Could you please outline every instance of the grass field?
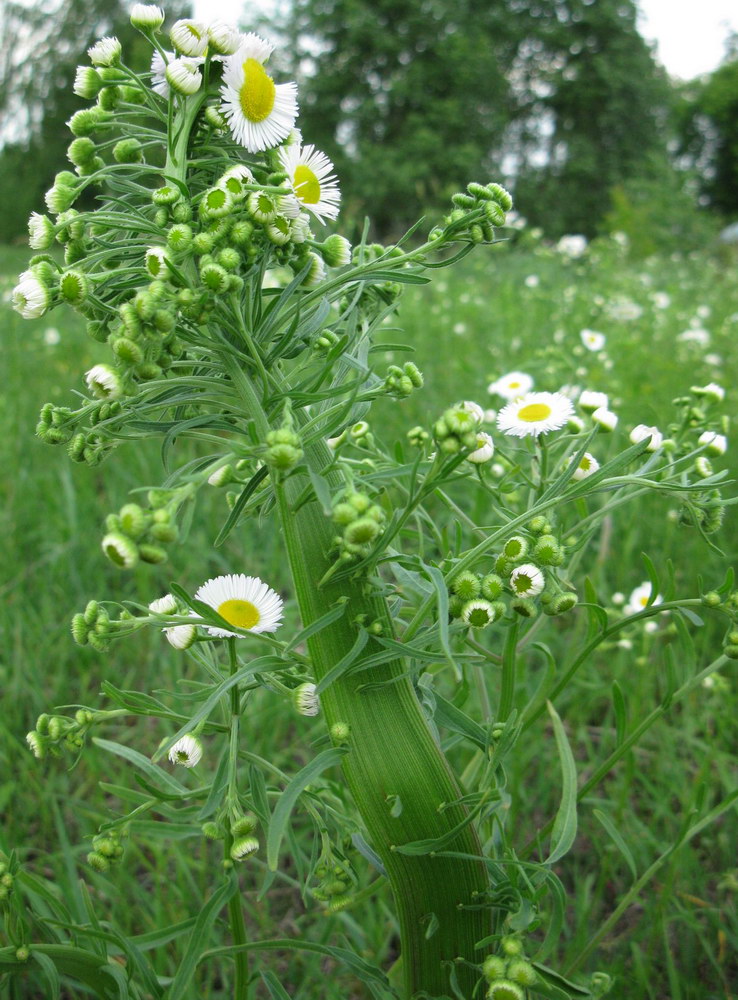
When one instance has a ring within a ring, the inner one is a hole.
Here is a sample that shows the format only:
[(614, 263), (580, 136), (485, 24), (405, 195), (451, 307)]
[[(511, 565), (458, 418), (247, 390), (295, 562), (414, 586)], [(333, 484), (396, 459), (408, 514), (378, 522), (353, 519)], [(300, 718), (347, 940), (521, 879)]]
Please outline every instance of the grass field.
[[(269, 524), (256, 525), (215, 551), (211, 543), (228, 511), (217, 489), (199, 508), (185, 543), (173, 548), (170, 563), (121, 575), (102, 558), (99, 542), (104, 515), (126, 502), (128, 490), (162, 480), (157, 446), (128, 445), (101, 467), (78, 466), (33, 436), (37, 413), (44, 402), (66, 403), (91, 364), (106, 359), (108, 349), (87, 339), (77, 318), (60, 310), (36, 322), (24, 322), (10, 310), (6, 296), (0, 309), (5, 390), (0, 399), (0, 460), (4, 469), (0, 533), (3, 539), (0, 615), (0, 685), (5, 709), (0, 722), (0, 850), (17, 849), (23, 865), (57, 885), (75, 922), (87, 920), (79, 879), (86, 881), (99, 918), (141, 936), (198, 913), (218, 852), (184, 824), (178, 834), (149, 818), (137, 823), (123, 865), (105, 876), (92, 873), (83, 861), (99, 824), (122, 807), (106, 786), (132, 783), (129, 767), (90, 745), (72, 770), (68, 759), (35, 761), (24, 741), (38, 714), (60, 704), (104, 706), (99, 693), (103, 680), (186, 706), (193, 676), (184, 659), (151, 631), (100, 654), (72, 643), (68, 621), (91, 598), (147, 602), (166, 592), (172, 579), (191, 589), (218, 572), (259, 573), (289, 597), (289, 582), (280, 544)], [(427, 385), (404, 404), (384, 400), (374, 409), (373, 430), (388, 442), (416, 424), (428, 425), (458, 398), (499, 407), (486, 390), (488, 382), (513, 369), (529, 372), (539, 389), (556, 390), (566, 383), (608, 392), (622, 430), (642, 422), (665, 428), (674, 417), (673, 398), (714, 380), (726, 389), (725, 412), (734, 412), (738, 377), (738, 288), (734, 261), (718, 255), (660, 258), (633, 263), (616, 240), (605, 240), (575, 261), (542, 246), (499, 246), (438, 275), (432, 285), (407, 292), (400, 314), (404, 335), (387, 327), (385, 343), (409, 342)], [(736, 678), (724, 669), (712, 683), (670, 707), (619, 765), (582, 802), (577, 844), (556, 869), (571, 895), (557, 960), (562, 970), (575, 958), (635, 879), (667, 849), (697, 802), (704, 811), (736, 788)], [(613, 995), (629, 1000), (719, 1000), (738, 994), (737, 817), (734, 809), (667, 859), (586, 965), (614, 977)], [(675, 639), (666, 626), (654, 634), (642, 631), (599, 651), (559, 702), (583, 783), (607, 755), (614, 739), (613, 683), (622, 690), (633, 729), (662, 700), (665, 683), (664, 648)], [(648, 552), (662, 572), (671, 558), (679, 595), (692, 596), (722, 583), (725, 561), (677, 521), (664, 497), (653, 497), (609, 524), (587, 573), (603, 605), (617, 592), (628, 594), (647, 577), (640, 553)], [(338, 915), (318, 915), (317, 904), (302, 899), (288, 870), (267, 897), (256, 898), (266, 867), (257, 857), (244, 877), (250, 938), (308, 937), (317, 943), (349, 941), (353, 950), (387, 967), (393, 956), (395, 929), (388, 890)], [(558, 780), (551, 734), (543, 719), (510, 763), (511, 825), (519, 848), (557, 808)], [(282, 700), (261, 692), (251, 705), (249, 750), (288, 770), (310, 758), (323, 733), (321, 721), (297, 717)], [(364, 996), (361, 985), (325, 959), (283, 951), (263, 956), (295, 998)], [(149, 757), (169, 730), (126, 718), (99, 735), (134, 746)], [(191, 997), (225, 1000), (229, 994), (230, 966), (204, 968)], [(699, 669), (719, 654), (722, 632), (713, 620), (692, 632)], [(0, 291), (7, 294), (28, 256), (24, 250), (0, 251)], [(586, 615), (551, 622), (551, 647), (561, 649), (586, 628)], [(731, 507), (716, 541), (732, 564), (738, 563), (738, 517)], [(172, 976), (177, 949), (162, 940), (152, 952), (158, 973)], [(594, 814), (604, 810), (631, 849), (625, 859)], [(579, 337), (584, 328), (601, 332), (608, 338), (602, 352), (588, 351)], [(714, 464), (738, 474), (735, 450)], [(463, 770), (464, 754), (453, 748), (454, 762)], [(603, 438), (601, 461), (614, 445)], [(30, 994), (12, 993), (13, 1000), (35, 1000)]]

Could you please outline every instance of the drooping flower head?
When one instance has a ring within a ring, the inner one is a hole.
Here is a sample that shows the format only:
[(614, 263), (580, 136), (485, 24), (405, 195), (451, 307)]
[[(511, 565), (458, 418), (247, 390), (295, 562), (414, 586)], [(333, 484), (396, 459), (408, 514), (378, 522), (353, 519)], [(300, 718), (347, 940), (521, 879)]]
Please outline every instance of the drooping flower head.
[(288, 175), (295, 195), (299, 202), (321, 222), (326, 219), (335, 219), (339, 213), (340, 192), (332, 161), (323, 153), (310, 144), (303, 147), (299, 144), (292, 144), (279, 149), (279, 158), (283, 168)]
[(229, 124), (234, 139), (252, 153), (261, 151), (274, 147), (289, 135), (297, 115), (297, 90), (295, 82), (276, 85), (263, 66), (273, 51), (273, 46), (252, 32), (243, 38), (237, 52), (225, 60), (221, 93), (223, 102), (221, 109)]
[(532, 392), (510, 402), (498, 413), (497, 425), (500, 430), (509, 435), (521, 437), (529, 435), (535, 436), (564, 427), (573, 413), (573, 403), (561, 393)]
[[(195, 598), (210, 606), (228, 623), (238, 628), (256, 633), (273, 632), (280, 626), (283, 610), (283, 602), (279, 595), (258, 578), (239, 574), (230, 574), (208, 580), (195, 594)], [(221, 637), (241, 637), (239, 633), (208, 625), (207, 630), (211, 635)]]

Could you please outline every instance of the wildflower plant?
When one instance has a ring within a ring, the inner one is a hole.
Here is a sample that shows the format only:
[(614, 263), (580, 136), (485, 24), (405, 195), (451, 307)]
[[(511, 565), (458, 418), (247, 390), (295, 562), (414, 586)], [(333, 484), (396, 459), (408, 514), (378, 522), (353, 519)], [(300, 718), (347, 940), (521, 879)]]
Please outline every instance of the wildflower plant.
[[(697, 608), (719, 615), (726, 628), (725, 652), (700, 670), (670, 674), (669, 705), (683, 698), (738, 653), (738, 596), (729, 577), (707, 595), (677, 598), (673, 581), (648, 562), (650, 590), (611, 616), (587, 582), (587, 565), (602, 521), (648, 491), (682, 504), (682, 520), (710, 541), (727, 501), (723, 474), (707, 465), (727, 444), (720, 394), (713, 385), (682, 399), (666, 433), (642, 424), (614, 448), (617, 419), (603, 393), (583, 391), (576, 405), (558, 386), (532, 391), (532, 378), (513, 371), (489, 386), (506, 402), (492, 426), (470, 400), (431, 404), (428, 424), (389, 447), (369, 419), (372, 403), (385, 396), (400, 401), (424, 387), (416, 366), (381, 366), (373, 341), (384, 321), (396, 317), (403, 288), (497, 240), (512, 198), (499, 183), (470, 183), (420, 244), (408, 237), (388, 247), (363, 239), (355, 247), (321, 227), (339, 215), (340, 183), (328, 158), (296, 130), (299, 94), (269, 66), (273, 45), (220, 23), (180, 21), (162, 38), (163, 12), (137, 3), (131, 20), (152, 46), (151, 73), (138, 77), (127, 65), (117, 39), (101, 39), (73, 88), (89, 105), (70, 119), (72, 169), (59, 173), (46, 197), (48, 215), (30, 217), (31, 245), (39, 251), (21, 276), (12, 300), (23, 317), (36, 318), (62, 304), (77, 311), (110, 358), (81, 375), (76, 407), (46, 404), (36, 434), (95, 467), (128, 441), (163, 437), (167, 457), (174, 439), (191, 439), (194, 457), (136, 493), (100, 530), (101, 555), (121, 570), (166, 562), (200, 496), (213, 488), (227, 488), (228, 507), (215, 541), (244, 538), (244, 552), (259, 545), (260, 531), (280, 531), (292, 582), (285, 592), (237, 571), (208, 580), (206, 567), (190, 567), (190, 586), (177, 582), (147, 605), (92, 598), (72, 622), (73, 640), (99, 652), (149, 626), (191, 661), (201, 681), (191, 714), (181, 715), (147, 692), (122, 690), (106, 680), (112, 708), (43, 715), (27, 735), (38, 759), (78, 753), (117, 720), (135, 714), (157, 720), (164, 732), (159, 748), (94, 741), (141, 772), (133, 806), (94, 835), (88, 864), (95, 873), (123, 863), (141, 811), (219, 844), (212, 889), (193, 928), (188, 924), (165, 941), (187, 935), (185, 957), (171, 983), (162, 981), (152, 960), (131, 945), (125, 969), (83, 944), (32, 938), (41, 925), (7, 908), (18, 877), (15, 857), (3, 860), (1, 901), (12, 946), (0, 954), (0, 971), (21, 976), (31, 947), (50, 981), (60, 972), (104, 996), (187, 996), (198, 963), (206, 961), (207, 935), (224, 908), (230, 923), (230, 944), (218, 950), (233, 961), (233, 997), (252, 995), (249, 952), (277, 946), (246, 935), (239, 872), (259, 859), (266, 892), (291, 850), (300, 850), (289, 831), (295, 809), (314, 825), (318, 845), (296, 864), (307, 905), (334, 913), (366, 904), (376, 883), (390, 882), (398, 920), (401, 958), (391, 973), (334, 945), (318, 946), (346, 964), (375, 997), (596, 997), (606, 990), (606, 976), (576, 984), (548, 968), (564, 914), (564, 889), (551, 867), (567, 854), (576, 837), (577, 805), (630, 748), (627, 732), (597, 772), (577, 791), (575, 759), (554, 703), (598, 648), (643, 622), (669, 614), (684, 633), (698, 621)], [(546, 763), (563, 792), (558, 812), (540, 829), (510, 830), (505, 761), (543, 716), (552, 726), (559, 760)], [(257, 687), (284, 699), (285, 710), (316, 720), (322, 735), (314, 757), (291, 777), (250, 753), (244, 767), (243, 718)], [(558, 663), (544, 641), (547, 621), (582, 640)], [(524, 679), (532, 650), (548, 664), (532, 696)], [(701, 816), (681, 834), (692, 835), (730, 806), (731, 799)], [(483, 690), (481, 712), (462, 709), (470, 683)], [(339, 773), (352, 798), (336, 798), (326, 772)], [(591, 936), (579, 967), (622, 911)], [(93, 192), (99, 206), (75, 209), (82, 192)], [(194, 793), (179, 776), (191, 768), (201, 785)], [(104, 951), (122, 937), (94, 931)]]

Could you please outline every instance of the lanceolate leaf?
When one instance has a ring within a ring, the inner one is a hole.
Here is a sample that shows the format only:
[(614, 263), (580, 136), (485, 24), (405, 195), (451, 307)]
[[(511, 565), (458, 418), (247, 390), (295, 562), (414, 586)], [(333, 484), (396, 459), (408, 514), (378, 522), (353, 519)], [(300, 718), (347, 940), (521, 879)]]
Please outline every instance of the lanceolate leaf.
[(562, 793), (561, 802), (554, 823), (551, 840), (551, 852), (544, 863), (552, 865), (566, 854), (574, 843), (577, 831), (577, 780), (576, 767), (563, 724), (553, 705), (548, 701), (547, 707), (553, 723), (554, 733), (561, 765), (562, 777)]

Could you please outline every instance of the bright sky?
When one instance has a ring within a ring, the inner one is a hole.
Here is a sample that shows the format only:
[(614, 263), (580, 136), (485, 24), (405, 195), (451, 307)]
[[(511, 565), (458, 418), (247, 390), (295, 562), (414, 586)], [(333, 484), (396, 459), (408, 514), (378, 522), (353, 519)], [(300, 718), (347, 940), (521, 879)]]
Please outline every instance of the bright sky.
[[(642, 15), (640, 23), (641, 32), (646, 39), (657, 42), (657, 56), (671, 75), (687, 79), (712, 70), (721, 62), (725, 41), (731, 29), (738, 32), (738, 3), (734, 0), (638, 0)], [(271, 6), (268, 0), (253, 0), (248, 4), (243, 0), (193, 0), (195, 17), (206, 21), (218, 18), (235, 22), (250, 7), (260, 9)]]

